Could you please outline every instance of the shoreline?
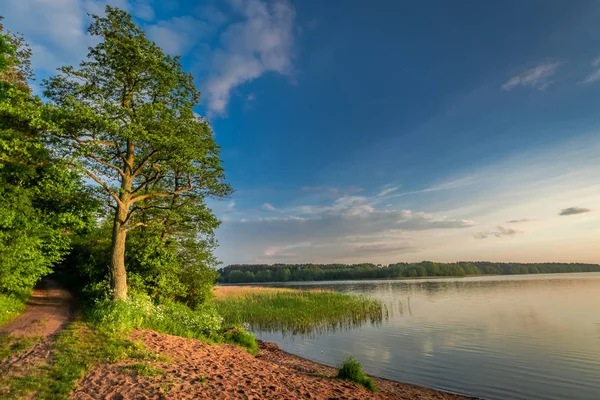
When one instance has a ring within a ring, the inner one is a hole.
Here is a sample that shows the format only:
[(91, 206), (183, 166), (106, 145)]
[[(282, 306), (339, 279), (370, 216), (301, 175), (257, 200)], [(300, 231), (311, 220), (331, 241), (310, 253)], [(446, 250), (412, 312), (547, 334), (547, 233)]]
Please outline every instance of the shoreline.
[[(276, 343), (263, 341), (257, 339), (260, 351), (256, 358), (261, 358), (278, 365), (283, 365), (300, 373), (311, 374), (318, 376), (324, 375), (334, 377), (337, 373), (337, 368), (333, 366), (305, 358), (282, 350)], [(477, 400), (477, 398), (432, 388), (417, 385), (371, 375), (367, 375), (374, 380), (379, 390), (375, 393), (387, 396), (392, 399), (412, 399), (416, 398), (425, 400), (434, 399), (463, 400)]]
[[(474, 398), (379, 378), (373, 378), (377, 386), (377, 392), (371, 392), (357, 384), (337, 379), (337, 368), (311, 361), (283, 351), (274, 343), (260, 341), (259, 353), (255, 356), (237, 346), (222, 344), (209, 344), (199, 340), (159, 333), (151, 330), (133, 330), (131, 339), (144, 345), (147, 350), (161, 355), (160, 359), (142, 362), (130, 359), (113, 364), (99, 364), (94, 366), (78, 383), (69, 398), (83, 400), (92, 398), (129, 399), (137, 398), (161, 400), (166, 399), (188, 399), (209, 398), (230, 400), (237, 399), (351, 399), (360, 400), (369, 399), (471, 400)], [(143, 371), (155, 371), (150, 374)]]

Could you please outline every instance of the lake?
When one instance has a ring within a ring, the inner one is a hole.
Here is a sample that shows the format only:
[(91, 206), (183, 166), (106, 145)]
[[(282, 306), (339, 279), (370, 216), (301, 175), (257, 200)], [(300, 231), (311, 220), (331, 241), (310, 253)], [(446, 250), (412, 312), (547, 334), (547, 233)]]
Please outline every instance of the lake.
[(280, 333), (255, 332), (260, 339), (277, 343), (283, 350), (317, 361), (336, 366), (347, 354), (352, 354), (362, 363), (367, 374), (487, 399), (600, 399), (600, 273), (577, 274), (494, 276), (444, 279), (314, 282), (289, 283), (275, 285), (302, 288), (323, 288), (381, 299), (388, 307), (390, 318), (379, 325), (367, 324), (355, 329), (300, 336), (285, 336)]

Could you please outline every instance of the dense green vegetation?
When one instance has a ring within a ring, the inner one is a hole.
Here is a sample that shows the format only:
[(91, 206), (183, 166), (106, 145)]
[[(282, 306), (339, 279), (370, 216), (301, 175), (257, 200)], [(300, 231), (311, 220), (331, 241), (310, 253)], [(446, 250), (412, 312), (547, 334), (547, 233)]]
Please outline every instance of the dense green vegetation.
[(377, 389), (376, 385), (373, 380), (366, 375), (363, 370), (361, 365), (358, 360), (351, 356), (348, 356), (343, 362), (339, 368), (337, 378), (357, 383), (363, 386), (374, 393)]
[(600, 272), (600, 265), (596, 264), (566, 263), (513, 263), (479, 262), (440, 263), (427, 261), (416, 263), (398, 263), (385, 266), (367, 263), (350, 265), (342, 264), (279, 264), (231, 265), (219, 270), (221, 282), (231, 283), (276, 282), (366, 279), (389, 279), (415, 277), (461, 277), (471, 275), (482, 275), (486, 274), (501, 275), (588, 272)]
[(212, 284), (217, 280), (214, 231), (220, 223), (206, 204), (206, 198), (227, 196), (232, 191), (225, 179), (217, 147), (207, 120), (196, 116), (192, 110), (200, 100), (192, 76), (183, 71), (177, 57), (167, 55), (134, 24), (129, 13), (107, 6), (105, 16), (92, 16), (88, 33), (98, 39), (80, 65), (60, 67), (58, 74), (42, 82), (44, 99), (32, 94), (28, 83), (32, 76), (29, 59), (31, 51), (22, 37), (0, 29), (0, 321), (4, 322), (20, 310), (22, 300), (42, 277), (53, 273), (84, 300), (83, 304), (104, 304), (110, 299), (118, 299), (131, 306), (129, 295), (148, 295), (153, 305), (211, 315), (205, 306), (212, 293)]
[[(78, 295), (86, 321), (74, 325), (57, 338), (51, 366), (30, 382), (13, 380), (11, 385), (27, 390), (41, 390), (41, 396), (61, 398), (92, 363), (123, 359), (131, 346), (125, 339), (132, 328), (142, 328), (219, 343), (236, 343), (256, 353), (256, 339), (234, 324), (224, 324), (211, 302), (213, 284), (217, 280), (214, 231), (220, 224), (205, 200), (228, 196), (232, 191), (226, 180), (209, 122), (192, 111), (200, 99), (192, 76), (183, 71), (179, 59), (165, 54), (124, 11), (107, 6), (104, 16), (92, 16), (88, 33), (96, 39), (86, 58), (77, 66), (66, 66), (41, 83), (44, 99), (32, 94), (29, 87), (31, 51), (22, 37), (0, 29), (0, 325), (21, 313), (27, 296), (40, 279), (51, 274)], [(8, 337), (2, 347), (8, 352), (21, 349)], [(86, 341), (98, 344), (98, 352), (87, 346)], [(68, 364), (68, 358), (79, 361)]]
[(25, 306), (25, 299), (23, 295), (19, 296), (12, 294), (6, 294), (0, 293), (0, 326), (5, 324), (14, 318), (24, 310)]
[(387, 308), (379, 301), (364, 297), (332, 292), (322, 291), (271, 290), (267, 289), (263, 291), (256, 291), (236, 296), (219, 297), (215, 300), (216, 308), (227, 324), (239, 325), (247, 324), (253, 329), (265, 331), (279, 331), (292, 334), (331, 330), (360, 325), (366, 322), (378, 323), (387, 317)]

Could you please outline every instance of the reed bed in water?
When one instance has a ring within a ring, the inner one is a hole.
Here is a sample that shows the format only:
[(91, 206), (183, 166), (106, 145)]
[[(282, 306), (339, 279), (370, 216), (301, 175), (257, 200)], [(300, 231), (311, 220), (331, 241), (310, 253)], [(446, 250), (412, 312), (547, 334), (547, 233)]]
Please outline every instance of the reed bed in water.
[(257, 287), (218, 287), (215, 292), (215, 302), (218, 312), (224, 319), (224, 323), (237, 325), (248, 324), (251, 330), (273, 332), (280, 331), (285, 334), (307, 334), (332, 330), (351, 328), (366, 323), (378, 324), (388, 317), (387, 307), (377, 300), (366, 297), (319, 290), (303, 290)]

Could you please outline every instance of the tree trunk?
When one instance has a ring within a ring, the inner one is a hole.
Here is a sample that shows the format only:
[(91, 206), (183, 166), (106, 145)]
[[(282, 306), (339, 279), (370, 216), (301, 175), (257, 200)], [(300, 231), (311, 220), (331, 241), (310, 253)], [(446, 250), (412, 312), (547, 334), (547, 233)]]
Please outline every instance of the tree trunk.
[(127, 297), (127, 293), (128, 289), (125, 265), (125, 253), (127, 230), (124, 223), (127, 216), (127, 209), (118, 205), (114, 219), (112, 237), (111, 260), (110, 266), (111, 286), (113, 298), (115, 300), (125, 300)]

